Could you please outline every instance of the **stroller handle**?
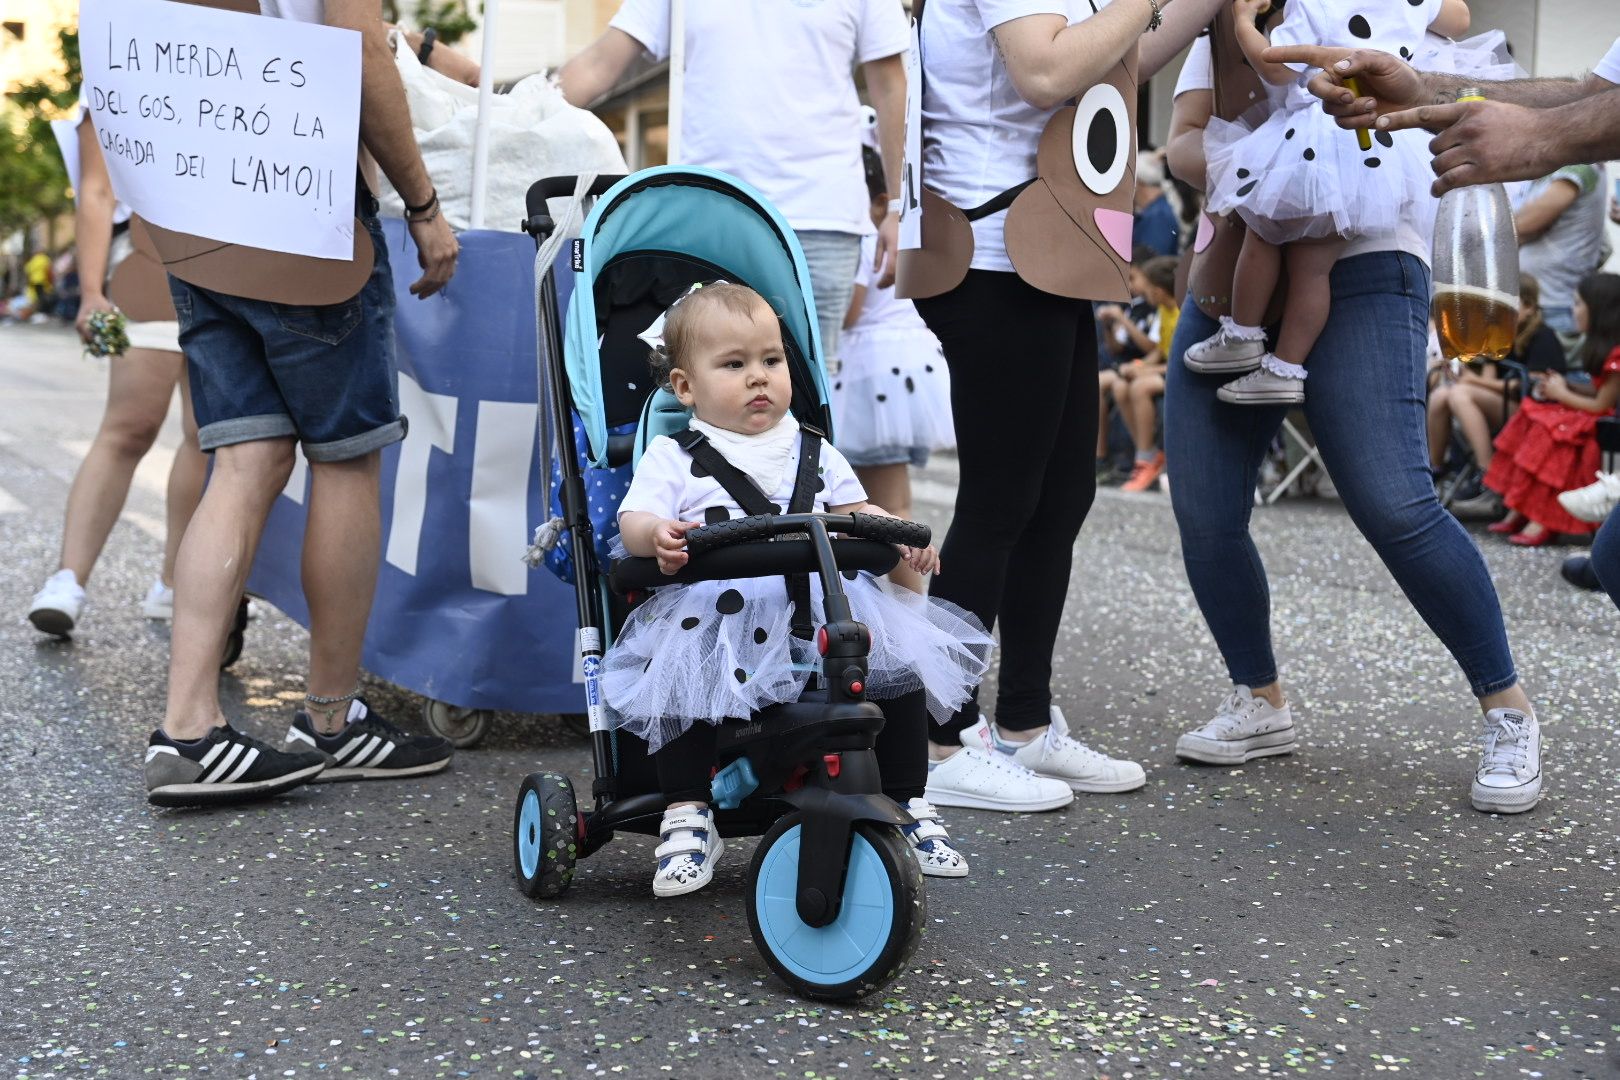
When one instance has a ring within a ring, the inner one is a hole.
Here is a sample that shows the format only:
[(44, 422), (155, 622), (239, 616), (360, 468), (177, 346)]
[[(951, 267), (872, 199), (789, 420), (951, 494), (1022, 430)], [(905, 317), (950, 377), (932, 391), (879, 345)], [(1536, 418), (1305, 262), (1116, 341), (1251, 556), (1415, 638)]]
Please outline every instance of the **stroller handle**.
[(858, 513), (849, 515), (807, 514), (755, 515), (694, 528), (686, 534), (687, 551), (694, 556), (733, 544), (763, 541), (780, 535), (802, 532), (814, 521), (820, 521), (830, 532), (908, 547), (927, 547), (931, 540), (931, 529), (926, 525), (900, 519)]
[[(547, 207), (548, 200), (573, 196), (578, 179), (577, 175), (544, 177), (530, 185), (526, 195), (527, 217), (524, 224), (524, 231), (536, 234), (542, 218), (549, 229), (550, 219)], [(599, 197), (625, 177), (621, 175), (604, 174), (597, 177), (587, 193), (588, 197)]]

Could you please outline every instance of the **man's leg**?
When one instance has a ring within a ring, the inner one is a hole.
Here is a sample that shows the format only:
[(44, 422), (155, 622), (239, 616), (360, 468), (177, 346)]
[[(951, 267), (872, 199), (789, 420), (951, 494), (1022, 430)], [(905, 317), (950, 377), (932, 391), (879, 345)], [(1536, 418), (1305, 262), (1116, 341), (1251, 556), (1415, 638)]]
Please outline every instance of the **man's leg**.
[(808, 267), (824, 361), (830, 370), (836, 370), (840, 332), (852, 295), (861, 247), (860, 237), (855, 234), (816, 230), (796, 232)]
[(294, 459), (292, 439), (279, 437), (217, 448), (213, 477), (187, 529), (177, 556), (168, 702), (162, 730), (173, 740), (196, 740), (227, 722), (220, 709), (218, 690), (220, 660), (227, 635), (239, 603), (270, 507), (289, 478)]
[[(310, 614), (310, 647), (309, 694), (319, 697), (339, 697), (349, 694), (358, 684), (362, 645), (372, 605), (380, 563), (381, 537), (379, 490), (381, 451), (374, 451), (359, 458), (336, 462), (311, 462), (311, 490), (302, 557), (302, 584)], [(308, 710), (322, 734), (333, 734), (342, 728), (349, 710), (346, 701), (334, 710), (312, 707)]]

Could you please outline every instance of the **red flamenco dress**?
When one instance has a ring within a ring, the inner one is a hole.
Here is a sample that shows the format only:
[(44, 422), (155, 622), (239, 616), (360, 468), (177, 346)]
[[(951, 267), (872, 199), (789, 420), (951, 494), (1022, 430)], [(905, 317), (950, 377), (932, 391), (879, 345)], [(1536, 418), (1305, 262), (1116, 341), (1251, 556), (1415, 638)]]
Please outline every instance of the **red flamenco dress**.
[[(1555, 402), (1541, 402), (1527, 398), (1494, 441), (1496, 452), (1483, 484), (1502, 495), (1505, 505), (1555, 533), (1589, 534), (1599, 527), (1571, 516), (1558, 502), (1557, 494), (1589, 484), (1600, 465), (1600, 453), (1595, 434), (1596, 422), (1603, 414), (1584, 411)], [(1607, 378), (1620, 373), (1620, 347), (1612, 352), (1592, 381), (1599, 388)]]

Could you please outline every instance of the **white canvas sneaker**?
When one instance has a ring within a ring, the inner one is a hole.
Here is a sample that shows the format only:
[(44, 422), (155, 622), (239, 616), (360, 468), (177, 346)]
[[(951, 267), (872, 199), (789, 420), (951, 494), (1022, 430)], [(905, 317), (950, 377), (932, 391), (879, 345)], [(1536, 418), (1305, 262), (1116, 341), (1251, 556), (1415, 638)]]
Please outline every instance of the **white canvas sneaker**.
[(941, 820), (938, 812), (925, 798), (910, 798), (904, 808), (915, 821), (914, 825), (901, 828), (912, 848), (924, 876), (955, 878), (968, 876), (969, 871), (968, 862), (959, 850), (955, 848)]
[(1562, 507), (1575, 518), (1590, 523), (1602, 523), (1620, 502), (1620, 474), (1600, 472), (1596, 473), (1596, 482), (1584, 487), (1560, 493), (1557, 498)]
[(52, 575), (34, 597), (28, 615), (29, 621), (41, 632), (59, 637), (69, 636), (79, 620), (85, 600), (85, 592), (71, 569), (62, 569)]
[(991, 731), (998, 751), (1005, 753), (1037, 775), (1060, 780), (1076, 792), (1093, 793), (1118, 793), (1137, 789), (1145, 785), (1145, 772), (1139, 764), (1129, 760), (1113, 759), (1072, 737), (1064, 714), (1056, 705), (1050, 708), (1050, 724), (1043, 736), (1022, 744), (1007, 742), (992, 725)]
[(1501, 708), (1488, 711), (1484, 720), (1483, 747), (1479, 766), (1472, 785), (1471, 801), (1474, 808), (1482, 812), (1509, 814), (1527, 812), (1539, 803), (1542, 783), (1540, 763), (1541, 742), (1538, 722), (1534, 716), (1514, 709)]
[(1304, 380), (1279, 373), (1263, 366), (1218, 388), (1217, 397), (1223, 402), (1242, 405), (1296, 405), (1304, 403)]
[(1012, 812), (1038, 812), (1062, 808), (1073, 801), (1074, 793), (1064, 782), (1036, 775), (1010, 757), (995, 751), (987, 722), (982, 716), (980, 722), (962, 734), (963, 749), (942, 762), (930, 762), (925, 796), (934, 805)]
[(173, 620), (174, 591), (159, 578), (153, 582), (142, 604), (142, 614), (146, 619), (165, 621)]
[(1222, 317), (1220, 327), (1214, 335), (1189, 347), (1184, 353), (1183, 362), (1188, 369), (1201, 374), (1238, 374), (1256, 369), (1266, 351), (1264, 335), (1258, 337), (1244, 336), (1235, 330), (1235, 323), (1228, 317)]
[(1249, 687), (1237, 684), (1219, 706), (1215, 716), (1204, 726), (1179, 737), (1176, 748), (1177, 757), (1215, 765), (1239, 765), (1258, 757), (1292, 753), (1296, 745), (1295, 731), (1290, 708), (1286, 702), (1279, 708), (1273, 707), (1263, 698), (1253, 695)]

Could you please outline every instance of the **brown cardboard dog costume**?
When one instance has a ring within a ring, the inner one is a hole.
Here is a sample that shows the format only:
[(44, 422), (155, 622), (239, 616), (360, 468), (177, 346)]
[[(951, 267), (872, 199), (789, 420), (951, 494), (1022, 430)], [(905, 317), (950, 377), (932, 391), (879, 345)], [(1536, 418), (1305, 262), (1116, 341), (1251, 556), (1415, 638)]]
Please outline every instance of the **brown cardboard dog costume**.
[(1071, 298), (1104, 301), (1129, 299), (1128, 277), (1134, 209), (1138, 51), (1135, 44), (1103, 80), (1087, 90), (1076, 103), (1059, 109), (1049, 120), (1038, 145), (1036, 178), (968, 211), (955, 207), (927, 187), (927, 176), (921, 176), (922, 248), (899, 252), (896, 295), (907, 298), (933, 297), (952, 290), (965, 278), (975, 250), (971, 222), (1006, 208), (1005, 236), (1008, 255), (1020, 277), (1042, 291)]

